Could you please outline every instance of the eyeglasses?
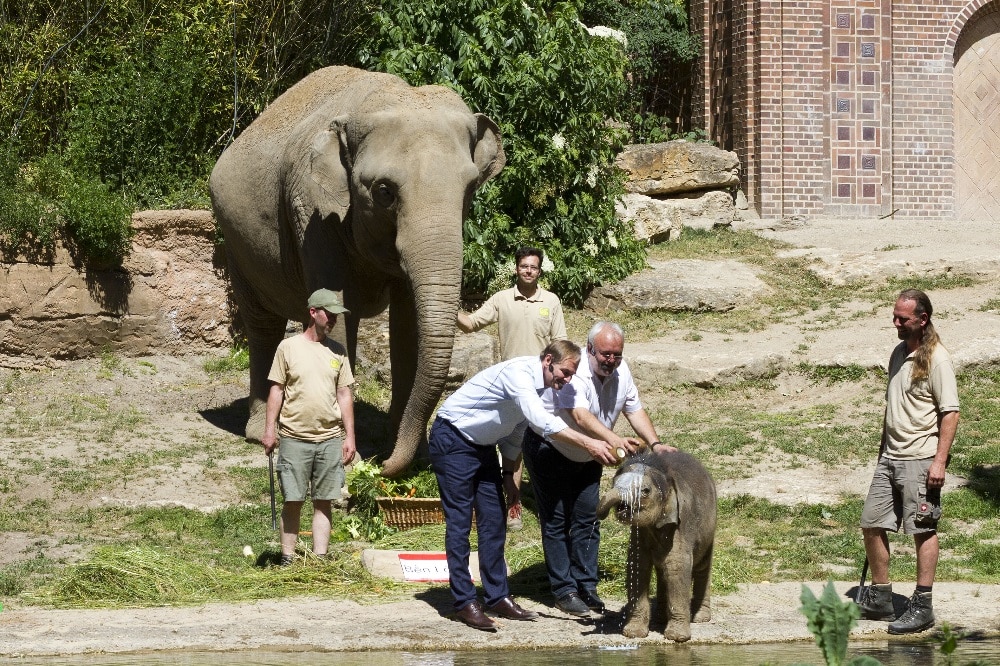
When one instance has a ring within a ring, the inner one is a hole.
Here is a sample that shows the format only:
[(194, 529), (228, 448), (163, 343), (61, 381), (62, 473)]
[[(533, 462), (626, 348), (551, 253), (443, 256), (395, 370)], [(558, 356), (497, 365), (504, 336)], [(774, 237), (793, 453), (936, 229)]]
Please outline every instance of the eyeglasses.
[(594, 354), (599, 357), (605, 361), (620, 361), (623, 357), (623, 353), (617, 353), (597, 351)]
[(520, 265), (516, 268), (521, 271), (536, 273), (537, 272), (541, 272), (541, 268), (539, 267), (527, 265)]

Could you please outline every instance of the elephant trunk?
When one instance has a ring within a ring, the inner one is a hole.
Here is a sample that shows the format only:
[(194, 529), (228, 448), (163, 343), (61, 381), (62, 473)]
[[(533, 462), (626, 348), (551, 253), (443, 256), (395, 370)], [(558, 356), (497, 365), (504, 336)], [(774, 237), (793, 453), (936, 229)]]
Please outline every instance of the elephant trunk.
[(615, 488), (611, 488), (601, 499), (597, 508), (597, 515), (599, 519), (603, 520), (609, 515), (610, 511), (616, 508), (620, 503), (622, 498), (620, 492)]
[(462, 269), (462, 221), (460, 216), (453, 214), (399, 223), (397, 246), (408, 284), (400, 284), (399, 298), (393, 297), (390, 307), (390, 337), (393, 391), (393, 402), (390, 411), (394, 425), (399, 424), (393, 454), (384, 462), (382, 472), (387, 477), (400, 476), (413, 460), (421, 443), (425, 441), (427, 425), (444, 389), (449, 372), (456, 328), (456, 315), (459, 307)]

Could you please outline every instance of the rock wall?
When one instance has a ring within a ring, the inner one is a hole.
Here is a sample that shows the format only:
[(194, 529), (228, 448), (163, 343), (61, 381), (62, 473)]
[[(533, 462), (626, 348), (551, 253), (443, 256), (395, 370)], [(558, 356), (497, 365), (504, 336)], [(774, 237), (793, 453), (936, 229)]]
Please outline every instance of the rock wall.
[(53, 365), (60, 360), (91, 356), (107, 349), (127, 355), (197, 353), (231, 344), (230, 307), (225, 279), (224, 260), (215, 243), (215, 226), (211, 212), (198, 210), (140, 211), (131, 218), (135, 232), (131, 253), (120, 266), (96, 269), (76, 264), (67, 248), (59, 243), (53, 253), (42, 260), (0, 254), (0, 366), (25, 367)]
[(617, 218), (632, 223), (637, 238), (655, 243), (676, 239), (684, 227), (706, 230), (731, 225), (737, 217), (733, 191), (739, 184), (739, 163), (735, 153), (723, 150), (706, 143), (673, 140), (667, 142), (626, 146), (616, 159), (616, 164), (627, 173), (626, 195), (616, 206)]

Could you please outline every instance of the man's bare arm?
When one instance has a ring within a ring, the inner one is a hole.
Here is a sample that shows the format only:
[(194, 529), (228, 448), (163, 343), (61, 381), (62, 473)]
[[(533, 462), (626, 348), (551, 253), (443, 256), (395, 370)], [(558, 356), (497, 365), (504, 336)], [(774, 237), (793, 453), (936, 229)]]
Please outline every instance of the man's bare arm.
[(341, 414), (341, 418), (345, 433), (343, 445), (342, 449), (343, 453), (343, 461), (344, 465), (349, 464), (355, 455), (356, 448), (354, 422), (353, 397), (352, 386), (345, 386), (337, 389), (337, 399)]
[(953, 411), (942, 414), (939, 418), (939, 439), (936, 453), (927, 474), (927, 488), (941, 488), (944, 484), (946, 467), (952, 444), (956, 435), (959, 418), (959, 411)]
[(277, 445), (277, 424), (284, 396), (283, 391), (283, 384), (272, 383), (270, 387), (266, 404), (265, 419), (265, 427), (261, 442), (264, 448), (265, 454), (270, 455)]
[(475, 331), (472, 321), (468, 314), (460, 310), (457, 313), (457, 325), (460, 330), (465, 333), (470, 333)]

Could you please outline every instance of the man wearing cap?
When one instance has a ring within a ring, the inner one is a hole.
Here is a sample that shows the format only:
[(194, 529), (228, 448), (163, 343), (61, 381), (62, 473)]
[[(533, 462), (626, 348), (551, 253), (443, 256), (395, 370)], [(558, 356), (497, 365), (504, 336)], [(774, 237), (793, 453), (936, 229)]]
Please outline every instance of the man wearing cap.
[(320, 288), (308, 298), (309, 323), (302, 333), (285, 339), (278, 346), (268, 379), (271, 384), (266, 407), (266, 422), (262, 443), (267, 456), (279, 447), (278, 475), (284, 501), (281, 518), (281, 563), (291, 564), (299, 532), (301, 510), (307, 494), (311, 496), (314, 511), (312, 524), (313, 552), (319, 556), (326, 556), (331, 530), (331, 502), (340, 498), (345, 476), (344, 467), (355, 455), (355, 442), (352, 386), (354, 379), (345, 351), (329, 337), (339, 314), (348, 314), (336, 292)]

